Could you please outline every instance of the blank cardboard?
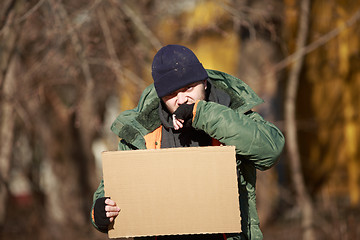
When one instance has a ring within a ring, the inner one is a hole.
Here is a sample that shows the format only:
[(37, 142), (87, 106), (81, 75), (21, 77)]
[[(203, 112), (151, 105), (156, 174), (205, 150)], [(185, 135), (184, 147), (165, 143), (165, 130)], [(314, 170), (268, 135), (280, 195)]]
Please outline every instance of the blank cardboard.
[(121, 210), (108, 234), (110, 238), (145, 236), (152, 236), (184, 234), (219, 233), (232, 233), (241, 231), (239, 201), (235, 154), (235, 147), (229, 146), (205, 147), (177, 148), (154, 150), (112, 151), (102, 153), (103, 171), (103, 176), (105, 188), (105, 196), (110, 196), (117, 204)]

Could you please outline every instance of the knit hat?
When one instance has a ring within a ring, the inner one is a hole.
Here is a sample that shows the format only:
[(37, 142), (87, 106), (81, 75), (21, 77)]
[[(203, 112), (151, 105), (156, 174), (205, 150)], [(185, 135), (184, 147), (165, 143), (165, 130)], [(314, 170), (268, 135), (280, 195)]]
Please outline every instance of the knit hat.
[(207, 79), (208, 75), (204, 68), (194, 53), (189, 49), (183, 46), (177, 45), (167, 45), (159, 50), (154, 57), (152, 65), (152, 76), (154, 81), (154, 85), (157, 93), (160, 98), (170, 94), (175, 91), (195, 82)]

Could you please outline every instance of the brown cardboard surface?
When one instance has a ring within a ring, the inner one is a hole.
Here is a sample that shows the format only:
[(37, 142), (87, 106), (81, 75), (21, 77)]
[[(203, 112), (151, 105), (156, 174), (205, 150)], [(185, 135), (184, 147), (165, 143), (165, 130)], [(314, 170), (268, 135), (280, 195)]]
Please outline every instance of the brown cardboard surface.
[(102, 153), (103, 171), (103, 176), (105, 188), (105, 196), (110, 196), (122, 210), (115, 219), (113, 227), (108, 233), (110, 238), (142, 236), (211, 233), (228, 233), (241, 231), (235, 155), (235, 147), (229, 146), (213, 147), (177, 148), (154, 150), (112, 151)]

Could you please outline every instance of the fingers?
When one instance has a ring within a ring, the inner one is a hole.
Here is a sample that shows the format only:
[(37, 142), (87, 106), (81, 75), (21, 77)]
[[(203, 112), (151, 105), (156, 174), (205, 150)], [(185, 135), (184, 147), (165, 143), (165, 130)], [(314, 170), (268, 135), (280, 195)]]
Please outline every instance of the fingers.
[(183, 122), (185, 121), (181, 119), (177, 119), (175, 116), (175, 115), (172, 116), (173, 120), (173, 125), (175, 130), (178, 130), (183, 127)]
[(119, 212), (117, 211), (115, 212), (106, 212), (106, 217), (110, 217), (109, 218), (118, 216)]
[(109, 198), (105, 200), (105, 205), (106, 203), (105, 209), (106, 213), (106, 217), (108, 217), (110, 218), (110, 222), (112, 222), (114, 220), (114, 216), (115, 217), (119, 214), (120, 208), (116, 206), (116, 203), (112, 200)]
[(183, 127), (182, 123), (180, 121), (176, 120), (174, 123), (174, 129), (177, 130), (178, 130)]
[(112, 207), (114, 206), (110, 206), (108, 205), (106, 206), (105, 207), (105, 211), (108, 212), (119, 212), (120, 210), (120, 208), (116, 206)]
[(176, 130), (178, 130), (182, 128), (183, 126), (183, 124), (181, 123), (182, 122), (176, 119), (173, 123), (175, 131)]
[(105, 201), (105, 204), (113, 206), (116, 206), (116, 203), (112, 200), (109, 198), (108, 197)]

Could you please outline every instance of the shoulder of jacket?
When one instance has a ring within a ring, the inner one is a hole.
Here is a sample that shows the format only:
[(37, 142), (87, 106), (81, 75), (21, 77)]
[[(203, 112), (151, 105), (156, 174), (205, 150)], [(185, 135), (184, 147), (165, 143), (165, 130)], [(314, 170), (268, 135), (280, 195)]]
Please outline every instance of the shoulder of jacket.
[(206, 70), (211, 81), (215, 87), (221, 89), (227, 93), (231, 99), (231, 103), (230, 107), (239, 111), (244, 112), (248, 111), (254, 107), (264, 102), (247, 84), (238, 78), (227, 73), (215, 70), (207, 69)]
[(158, 112), (158, 108), (160, 101), (158, 97), (154, 88), (153, 83), (144, 90), (142, 94), (138, 103), (137, 107), (133, 109), (124, 111), (120, 113), (111, 125), (111, 129), (116, 135), (130, 143), (140, 136), (144, 136), (150, 132), (156, 129), (161, 124)]

